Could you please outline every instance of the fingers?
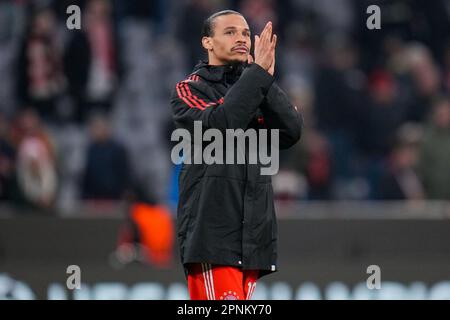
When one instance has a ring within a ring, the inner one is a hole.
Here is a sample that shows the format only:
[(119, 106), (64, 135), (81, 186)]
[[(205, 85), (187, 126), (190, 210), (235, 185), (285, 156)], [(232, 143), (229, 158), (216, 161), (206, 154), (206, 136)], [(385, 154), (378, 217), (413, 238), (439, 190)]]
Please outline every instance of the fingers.
[[(273, 26), (271, 21), (269, 21), (264, 28), (259, 37), (259, 40), (258, 45), (260, 44), (262, 47), (267, 48), (267, 47), (272, 49), (272, 51), (275, 47), (276, 43), (276, 35), (272, 35), (273, 30)], [(256, 42), (255, 40), (255, 44), (256, 46)]]
[(269, 30), (269, 26), (272, 24), (269, 22), (268, 21), (261, 33), (259, 37), (260, 37), (260, 42), (262, 46), (265, 46), (267, 42), (267, 40), (266, 42), (268, 32)]
[(277, 35), (275, 34), (274, 33), (271, 45), (272, 50), (275, 50), (276, 45), (277, 41)]
[[(271, 21), (269, 21), (264, 28), (259, 36), (257, 34), (255, 37), (255, 41), (254, 52), (255, 58), (254, 62), (270, 72), (273, 76), (274, 69), (275, 49), (277, 41), (277, 36), (272, 34), (273, 30), (273, 26)], [(253, 60), (252, 58), (248, 58), (248, 61)]]
[(272, 76), (274, 75), (276, 59), (275, 51), (276, 39), (276, 35), (274, 35), (274, 39), (272, 45), (272, 52), (271, 50), (272, 60), (271, 65), (268, 71)]
[[(254, 48), (255, 52), (258, 50), (259, 50), (260, 41), (260, 37), (257, 35), (255, 35), (254, 46)], [(256, 53), (255, 53), (255, 57), (256, 57)]]
[(265, 29), (263, 30), (264, 34), (265, 35), (261, 35), (262, 43), (263, 46), (266, 47), (269, 45), (272, 37), (272, 23), (269, 21), (266, 25)]
[(266, 34), (268, 30), (270, 23), (271, 25), (270, 21), (268, 22), (267, 22), (265, 26), (260, 35), (261, 38), (263, 38)]

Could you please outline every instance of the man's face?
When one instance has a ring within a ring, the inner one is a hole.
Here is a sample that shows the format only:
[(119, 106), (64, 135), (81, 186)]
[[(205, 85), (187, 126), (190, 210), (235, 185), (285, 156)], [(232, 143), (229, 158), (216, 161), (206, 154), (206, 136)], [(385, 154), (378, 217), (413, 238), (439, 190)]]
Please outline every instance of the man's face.
[(246, 21), (242, 16), (233, 14), (216, 17), (213, 23), (213, 36), (209, 37), (204, 37), (202, 41), (203, 45), (208, 51), (209, 63), (213, 65), (221, 65), (233, 62), (246, 62), (250, 51), (251, 43), (250, 32), (249, 27)]

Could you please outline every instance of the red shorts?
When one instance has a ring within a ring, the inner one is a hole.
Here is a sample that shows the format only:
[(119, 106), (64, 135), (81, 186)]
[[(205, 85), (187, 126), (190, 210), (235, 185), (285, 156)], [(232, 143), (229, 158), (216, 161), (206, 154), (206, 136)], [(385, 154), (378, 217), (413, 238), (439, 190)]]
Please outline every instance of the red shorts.
[(242, 270), (241, 268), (221, 265), (213, 265), (205, 263), (199, 263), (188, 265), (188, 288), (191, 300), (250, 300), (255, 289), (259, 271), (257, 270)]

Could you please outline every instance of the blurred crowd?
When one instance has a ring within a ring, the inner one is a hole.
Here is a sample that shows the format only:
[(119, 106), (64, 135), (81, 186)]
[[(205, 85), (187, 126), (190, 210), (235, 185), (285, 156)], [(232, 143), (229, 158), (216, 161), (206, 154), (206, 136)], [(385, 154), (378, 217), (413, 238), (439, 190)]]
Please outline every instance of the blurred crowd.
[[(370, 1), (364, 0), (186, 0), (182, 1), (152, 0), (127, 1), (121, 0), (52, 1), (0, 0), (0, 177), (0, 201), (46, 210), (71, 211), (81, 200), (101, 203), (132, 198), (137, 189), (149, 202), (176, 206), (178, 168), (170, 160), (170, 136), (173, 126), (168, 98), (175, 84), (186, 77), (198, 61), (206, 58), (200, 42), (200, 30), (204, 19), (216, 11), (228, 8), (240, 11), (247, 19), (253, 34), (259, 33), (268, 19), (272, 21), (278, 36), (276, 78), (306, 119), (302, 142), (281, 154), (281, 170), (273, 179), (275, 195), (278, 200), (397, 200), (450, 199), (450, 0), (421, 1), (415, 0)], [(375, 3), (381, 7), (381, 30), (368, 30), (366, 7)], [(81, 30), (68, 30), (66, 8), (72, 4), (81, 5)]]

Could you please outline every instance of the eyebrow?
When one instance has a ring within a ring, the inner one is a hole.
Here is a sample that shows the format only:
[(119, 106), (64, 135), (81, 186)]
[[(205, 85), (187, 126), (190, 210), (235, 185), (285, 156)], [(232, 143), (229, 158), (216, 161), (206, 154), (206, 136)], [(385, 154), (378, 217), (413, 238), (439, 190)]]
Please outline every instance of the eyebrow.
[[(237, 28), (233, 26), (229, 26), (229, 27), (224, 28), (224, 30), (228, 30), (231, 29), (236, 30)], [(250, 29), (246, 28), (244, 28), (244, 31), (250, 32)]]

